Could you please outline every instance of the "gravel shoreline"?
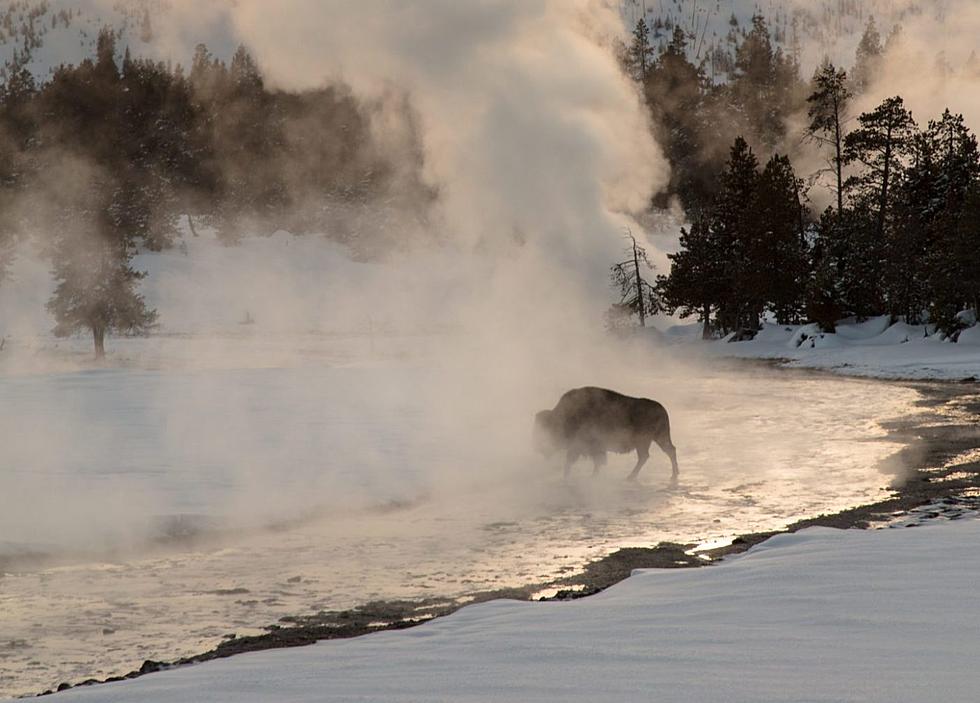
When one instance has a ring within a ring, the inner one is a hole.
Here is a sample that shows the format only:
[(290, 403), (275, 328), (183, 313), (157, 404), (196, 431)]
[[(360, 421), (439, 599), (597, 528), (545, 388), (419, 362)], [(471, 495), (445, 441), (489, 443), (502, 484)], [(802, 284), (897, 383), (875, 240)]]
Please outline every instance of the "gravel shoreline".
[(320, 640), (355, 637), (377, 631), (408, 628), (455, 611), (467, 604), (502, 598), (525, 600), (571, 599), (592, 595), (628, 577), (635, 568), (694, 568), (708, 566), (729, 555), (740, 553), (776, 534), (817, 526), (838, 528), (911, 527), (930, 519), (958, 519), (980, 511), (980, 386), (975, 382), (897, 382), (889, 380), (882, 385), (903, 385), (920, 392), (919, 413), (886, 423), (889, 437), (906, 445), (878, 468), (892, 479), (893, 496), (875, 503), (800, 521), (781, 531), (745, 534), (723, 546), (699, 549), (698, 545), (662, 543), (652, 548), (624, 548), (586, 565), (582, 572), (547, 583), (528, 584), (524, 587), (476, 592), (462, 600), (433, 598), (424, 600), (370, 602), (352, 609), (284, 618), (261, 635), (229, 638), (210, 651), (171, 662), (145, 661), (137, 671), (101, 680), (91, 679), (75, 684), (63, 683), (38, 695), (45, 695), (79, 685), (91, 685), (133, 678), (152, 672), (253, 651), (308, 645)]

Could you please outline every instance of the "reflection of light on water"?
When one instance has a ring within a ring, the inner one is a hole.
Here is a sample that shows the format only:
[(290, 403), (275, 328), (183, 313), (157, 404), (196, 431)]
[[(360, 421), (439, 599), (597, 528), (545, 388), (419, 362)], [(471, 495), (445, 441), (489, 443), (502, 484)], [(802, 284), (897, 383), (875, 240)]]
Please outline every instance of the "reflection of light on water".
[(692, 556), (697, 555), (710, 559), (707, 555), (698, 553), (730, 546), (736, 537), (735, 536), (723, 537), (702, 541), (693, 548), (684, 553)]
[(973, 472), (952, 472), (941, 477), (929, 479), (933, 482), (947, 482), (963, 480), (973, 478), (976, 474)]
[(955, 457), (948, 462), (948, 466), (958, 466), (968, 464), (980, 463), (980, 448), (968, 450), (956, 455)]
[[(62, 681), (114, 675), (138, 668), (143, 659), (171, 660), (210, 648), (231, 632), (249, 635), (285, 616), (352, 607), (368, 600), (440, 597), (465, 599), (467, 593), (548, 581), (575, 573), (589, 560), (626, 546), (651, 546), (662, 541), (696, 545), (695, 553), (730, 543), (734, 535), (777, 529), (804, 517), (833, 512), (886, 496), (885, 480), (873, 467), (900, 446), (884, 440), (878, 421), (905, 412), (917, 395), (903, 388), (843, 379), (720, 374), (682, 380), (652, 377), (635, 380), (638, 395), (654, 396), (669, 407), (681, 466), (680, 485), (668, 489), (669, 463), (655, 449), (636, 487), (622, 481), (634, 462), (629, 456), (612, 456), (600, 479), (590, 478), (591, 466), (580, 465), (569, 483), (533, 464), (483, 481), (452, 486), (426, 500), (380, 511), (328, 515), (269, 532), (257, 531), (218, 545), (109, 564), (86, 564), (4, 576), (0, 604), (3, 638), (29, 643), (3, 660), (0, 694), (36, 692)], [(425, 435), (439, 436), (439, 428), (421, 427), (404, 432), (403, 461), (472, 465), (443, 447), (435, 453)], [(488, 462), (496, 461), (490, 437)]]

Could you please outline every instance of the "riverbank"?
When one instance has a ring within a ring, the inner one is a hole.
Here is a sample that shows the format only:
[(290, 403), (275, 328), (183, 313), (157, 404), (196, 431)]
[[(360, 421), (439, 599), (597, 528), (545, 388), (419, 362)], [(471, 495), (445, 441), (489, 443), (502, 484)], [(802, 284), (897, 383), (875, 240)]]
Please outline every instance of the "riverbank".
[(155, 671), (261, 650), (306, 645), (319, 640), (348, 638), (379, 631), (402, 629), (451, 613), (468, 604), (501, 599), (575, 599), (604, 590), (628, 577), (634, 569), (702, 567), (745, 551), (781, 532), (793, 533), (809, 527), (859, 528), (914, 524), (945, 519), (957, 519), (974, 511), (980, 491), (980, 388), (970, 384), (918, 383), (910, 385), (920, 394), (916, 414), (891, 421), (886, 425), (891, 437), (904, 443), (906, 447), (879, 467), (891, 483), (892, 491), (888, 498), (847, 510), (797, 521), (782, 531), (745, 534), (723, 545), (661, 544), (652, 548), (627, 547), (588, 564), (581, 572), (546, 582), (530, 583), (519, 588), (496, 589), (474, 592), (464, 599), (439, 599), (373, 602), (356, 608), (285, 618), (258, 635), (229, 638), (211, 651), (169, 662), (146, 661), (140, 669), (108, 681), (133, 678)]

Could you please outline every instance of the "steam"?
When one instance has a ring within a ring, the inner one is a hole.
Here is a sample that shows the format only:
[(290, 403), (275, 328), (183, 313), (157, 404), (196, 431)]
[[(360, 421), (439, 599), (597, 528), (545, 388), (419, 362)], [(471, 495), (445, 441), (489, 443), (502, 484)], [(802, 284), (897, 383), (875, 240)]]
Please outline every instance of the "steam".
[[(851, 121), (846, 128), (853, 128), (858, 115), (872, 110), (888, 97), (901, 96), (921, 129), (925, 128), (929, 120), (939, 119), (947, 107), (954, 113), (962, 113), (966, 123), (975, 133), (980, 130), (980, 62), (977, 58), (974, 38), (980, 30), (980, 7), (969, 0), (933, 0), (929, 2), (910, 0), (890, 0), (886, 2), (868, 3), (862, 20), (874, 16), (884, 45), (884, 50), (876, 66), (871, 84), (864, 93), (855, 97), (849, 110)], [(837, 36), (830, 42), (812, 39), (802, 47), (804, 78), (808, 78), (816, 66), (825, 58), (850, 71), (855, 61), (855, 50), (865, 27), (857, 25), (853, 31)], [(808, 120), (805, 111), (790, 118), (787, 132), (789, 136), (783, 150), (792, 154), (798, 173), (806, 175), (826, 166), (826, 154), (818, 154), (801, 141)], [(817, 189), (810, 194), (818, 209), (831, 204), (831, 192)], [(796, 3), (805, 12), (808, 7), (806, 3)]]
[(980, 127), (980, 97), (976, 89), (980, 76), (980, 64), (971, 61), (976, 49), (974, 38), (980, 27), (980, 7), (968, 0), (947, 0), (927, 7), (927, 11), (905, 17), (899, 22), (901, 30), (887, 45), (878, 74), (869, 91), (855, 106), (858, 111), (870, 110), (886, 98), (900, 94), (922, 128), (929, 119), (938, 119), (947, 106), (953, 113), (962, 112), (968, 125), (976, 132)]
[[(144, 256), (135, 265), (150, 272), (143, 288), (167, 335), (193, 333), (195, 338), (165, 336), (142, 343), (110, 339), (109, 350), (119, 364), (148, 368), (121, 397), (112, 371), (80, 392), (69, 378), (59, 378), (48, 394), (68, 393), (78, 401), (66, 407), (56, 436), (28, 431), (45, 414), (43, 398), (24, 413), (18, 440), (16, 486), (21, 505), (62, 506), (63, 519), (37, 538), (55, 541), (62, 532), (81, 542), (112, 538), (113, 524), (132, 525), (173, 508), (151, 483), (74, 491), (82, 498), (66, 504), (65, 482), (47, 483), (66, 462), (94, 473), (170, 457), (186, 471), (222, 464), (238, 487), (225, 505), (230, 513), (286, 512), (315, 498), (332, 507), (401, 498), (399, 473), (417, 468), (425, 491), (528, 474), (528, 419), (571, 386), (622, 379), (606, 349), (601, 315), (611, 301), (608, 266), (620, 258), (624, 228), (643, 236), (632, 216), (646, 209), (654, 190), (666, 181), (667, 166), (652, 138), (640, 95), (618, 65), (611, 44), (625, 32), (615, 6), (595, 0), (504, 0), (496, 2), (359, 3), (287, 0), (270, 13), (267, 2), (206, 3), (175, 0), (154, 25), (158, 52), (187, 58), (196, 44), (214, 34), (248, 46), (270, 84), (284, 90), (312, 89), (339, 78), (374, 107), (373, 126), (379, 143), (422, 163), (422, 177), (434, 197), (427, 221), (436, 237), (416, 238), (412, 217), (385, 225), (404, 237), (383, 262), (352, 262), (324, 239), (280, 234), (221, 250), (185, 234), (185, 248)], [(292, 334), (365, 330), (365, 326), (407, 332), (453, 329), (463, 332), (439, 337), (423, 382), (364, 377), (337, 397), (318, 397), (285, 371), (281, 388), (269, 376), (228, 394), (228, 374), (239, 368), (303, 366), (311, 355), (329, 364), (398, 353), (396, 341), (382, 340), (378, 350), (299, 349)], [(376, 419), (389, 406), (423, 413), (412, 431), (442, 437), (441, 448), (425, 444), (443, 458), (428, 465), (415, 443), (379, 440)], [(132, 429), (162, 424), (149, 446), (139, 446), (113, 430), (117, 402), (144, 414)], [(26, 254), (17, 262), (22, 306), (40, 309), (45, 298), (34, 257)], [(316, 426), (337, 411), (372, 418), (369, 432), (322, 436)], [(292, 404), (315, 425), (298, 429), (280, 426)], [(402, 134), (406, 113), (417, 123), (421, 156)], [(3, 289), (6, 309), (17, 308), (17, 286)], [(104, 417), (105, 433), (86, 433), (90, 417)], [(269, 485), (270, 467), (281, 467), (289, 482)], [(201, 368), (224, 370), (215, 381), (194, 375)], [(154, 374), (181, 371), (172, 388)], [(236, 324), (246, 311), (257, 321), (254, 330)], [(269, 395), (277, 413), (254, 412)], [(227, 340), (246, 336), (247, 354)], [(319, 462), (302, 465), (304, 445)], [(325, 463), (354, 469), (338, 477)], [(379, 446), (402, 447), (409, 457)]]
[[(270, 83), (287, 90), (319, 87), (331, 78), (342, 78), (361, 96), (407, 95), (420, 123), (424, 152), (424, 179), (439, 192), (437, 222), (449, 240), (469, 250), (512, 253), (528, 242), (531, 250), (545, 250), (568, 278), (605, 268), (609, 253), (619, 247), (618, 236), (630, 213), (642, 211), (665, 176), (666, 165), (650, 136), (640, 98), (617, 64), (610, 43), (625, 31), (612, 4), (588, 0), (561, 2), (550, 0), (457, 3), (447, 0), (422, 3), (387, 2), (376, 4), (287, 0), (270, 18), (267, 2), (248, 0), (209, 9), (209, 14), (223, 9), (225, 22), (257, 58)], [(174, 53), (188, 26), (197, 24), (200, 3), (176, 2), (162, 35)]]

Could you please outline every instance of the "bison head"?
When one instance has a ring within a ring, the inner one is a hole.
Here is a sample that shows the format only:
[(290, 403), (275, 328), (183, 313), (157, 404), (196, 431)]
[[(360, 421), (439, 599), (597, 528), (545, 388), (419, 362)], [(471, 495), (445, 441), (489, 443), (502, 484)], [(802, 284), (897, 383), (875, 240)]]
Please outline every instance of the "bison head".
[(535, 416), (533, 435), (533, 441), (535, 449), (544, 456), (551, 456), (559, 449), (558, 444), (553, 427), (554, 418), (551, 410), (544, 410), (537, 413)]

